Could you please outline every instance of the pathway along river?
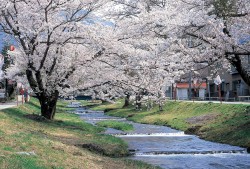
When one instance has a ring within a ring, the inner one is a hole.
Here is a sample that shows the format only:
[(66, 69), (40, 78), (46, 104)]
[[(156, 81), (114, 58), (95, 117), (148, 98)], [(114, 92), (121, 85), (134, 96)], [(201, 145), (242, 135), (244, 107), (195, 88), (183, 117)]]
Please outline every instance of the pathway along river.
[(129, 149), (134, 150), (133, 155), (129, 158), (143, 161), (147, 163), (167, 169), (250, 169), (250, 154), (247, 154), (246, 149), (239, 147), (223, 144), (211, 142), (200, 139), (196, 136), (192, 135), (187, 135), (180, 131), (169, 128), (169, 127), (153, 125), (135, 123), (122, 118), (113, 117), (105, 115), (103, 111), (93, 111), (82, 108), (77, 108), (76, 112), (81, 118), (87, 122), (94, 124), (99, 121), (108, 120), (124, 121), (133, 125), (135, 130), (125, 133), (122, 131), (108, 128), (105, 134), (111, 134), (121, 138), (127, 142), (129, 146)]

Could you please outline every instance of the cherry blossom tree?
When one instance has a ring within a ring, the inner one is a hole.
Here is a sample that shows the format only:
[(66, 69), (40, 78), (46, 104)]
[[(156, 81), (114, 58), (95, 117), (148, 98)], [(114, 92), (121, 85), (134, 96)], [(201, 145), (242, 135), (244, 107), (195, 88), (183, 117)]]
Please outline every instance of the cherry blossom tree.
[(195, 56), (195, 61), (199, 62), (205, 60), (210, 64), (217, 62), (224, 63), (224, 66), (228, 61), (238, 71), (244, 81), (250, 86), (250, 72), (248, 64), (248, 57), (250, 53), (250, 27), (249, 23), (250, 19), (250, 5), (249, 1), (245, 0), (212, 0), (208, 1), (183, 1), (186, 5), (190, 12), (188, 16), (190, 17), (189, 24), (185, 26), (181, 33), (184, 35), (187, 35), (192, 38), (193, 44), (189, 52), (195, 51), (199, 54)]
[(54, 118), (58, 96), (68, 90), (73, 86), (77, 84), (80, 78), (79, 72), (86, 70), (86, 65), (93, 60), (102, 54), (103, 48), (97, 43), (99, 40), (98, 31), (101, 25), (92, 22), (91, 18), (95, 17), (94, 12), (98, 13), (98, 11), (105, 1), (91, 0), (56, 0), (40, 1), (32, 0), (28, 1), (10, 0), (11, 1), (1, 0), (0, 5), (1, 3), (0, 30), (14, 37), (20, 48), (16, 51), (11, 53), (16, 59), (15, 65), (11, 67), (10, 76), (21, 72), (25, 74), (30, 86), (40, 101), (41, 107), (41, 115), (48, 119)]
[[(162, 41), (160, 39), (156, 41), (153, 39), (147, 43), (141, 44), (143, 41), (136, 40), (130, 39), (125, 41), (120, 38), (116, 38), (118, 39), (116, 43), (119, 50), (114, 53), (106, 53), (108, 56), (97, 59), (99, 63), (96, 62), (99, 66), (100, 71), (97, 70), (98, 74), (91, 73), (94, 77), (88, 76), (92, 79), (99, 77), (100, 82), (97, 84), (102, 84), (96, 86), (92, 88), (90, 83), (90, 88), (84, 89), (86, 91), (91, 90), (99, 98), (103, 99), (108, 96), (114, 96), (118, 97), (122, 96), (126, 98), (125, 101), (126, 101), (124, 106), (128, 106), (128, 101), (131, 95), (135, 96), (137, 108), (141, 106), (142, 99), (144, 94), (151, 97), (149, 98), (159, 102), (159, 98), (163, 97), (166, 83), (171, 84), (174, 78), (178, 77), (182, 73), (180, 72), (173, 73), (177, 68), (176, 60), (172, 56), (174, 55), (168, 55), (168, 48), (166, 48), (166, 44)], [(121, 36), (127, 35), (123, 33), (115, 36), (123, 35)], [(122, 49), (118, 47), (122, 45)], [(145, 46), (149, 48), (145, 50)], [(155, 45), (150, 43), (155, 42)]]
[[(135, 29), (141, 30), (143, 36), (162, 38), (168, 40), (173, 52), (188, 62), (191, 67), (195, 67), (196, 64), (203, 63), (207, 63), (207, 66), (211, 66), (218, 63), (223, 63), (222, 66), (227, 67), (233, 65), (248, 85), (250, 85), (250, 79), (248, 66), (247, 62), (250, 48), (250, 33), (249, 18), (250, 5), (248, 0), (179, 0), (175, 1), (167, 0), (160, 0), (134, 1), (118, 0), (114, 2), (119, 3), (119, 8), (117, 8), (117, 18), (134, 18), (137, 22), (137, 28)], [(184, 56), (190, 56), (188, 58)]]
[(154, 100), (160, 102), (164, 91), (164, 86), (169, 85), (193, 67), (200, 63), (207, 63), (207, 67), (217, 62), (226, 61), (236, 67), (244, 80), (250, 85), (248, 68), (243, 64), (245, 56), (249, 54), (249, 28), (249, 3), (245, 0), (179, 0), (175, 1), (169, 0), (88, 0), (84, 1), (76, 0), (23, 1), (13, 0), (9, 1), (1, 0), (0, 7), (1, 11), (0, 22), (0, 30), (15, 38), (19, 46), (16, 51), (10, 52), (15, 58), (15, 65), (9, 68), (8, 76), (12, 77), (18, 74), (25, 74), (30, 86), (37, 96), (41, 105), (41, 115), (49, 119), (53, 119), (58, 96), (77, 90), (94, 95), (102, 99), (113, 98), (124, 96), (137, 95), (137, 103), (141, 103), (141, 95), (145, 93), (152, 96)]

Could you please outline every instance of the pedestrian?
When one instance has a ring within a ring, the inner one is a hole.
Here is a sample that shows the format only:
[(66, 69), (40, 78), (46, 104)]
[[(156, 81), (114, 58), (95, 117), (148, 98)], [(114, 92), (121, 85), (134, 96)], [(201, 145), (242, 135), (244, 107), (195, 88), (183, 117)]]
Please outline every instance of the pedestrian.
[(24, 88), (22, 86), (19, 90), (19, 93), (21, 96), (22, 105), (24, 102)]
[(24, 98), (25, 102), (28, 102), (29, 100), (29, 95), (28, 90), (29, 89), (25, 88), (24, 93)]

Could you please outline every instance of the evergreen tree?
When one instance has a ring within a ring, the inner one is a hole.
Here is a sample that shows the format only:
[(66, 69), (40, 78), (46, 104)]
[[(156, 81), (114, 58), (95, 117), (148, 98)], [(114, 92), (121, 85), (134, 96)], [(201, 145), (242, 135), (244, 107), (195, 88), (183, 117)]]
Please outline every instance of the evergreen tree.
[[(8, 54), (9, 53), (7, 53), (10, 47), (10, 45), (8, 44), (4, 44), (4, 46), (1, 52), (2, 56), (4, 56), (4, 64), (2, 68), (2, 70), (4, 73), (5, 75), (6, 69), (10, 66), (11, 62), (11, 59)], [(10, 98), (14, 98), (15, 92), (15, 85), (11, 84), (12, 85), (8, 84), (8, 79), (4, 78), (2, 81), (2, 83), (3, 83), (5, 87), (5, 91), (6, 99), (8, 100)]]

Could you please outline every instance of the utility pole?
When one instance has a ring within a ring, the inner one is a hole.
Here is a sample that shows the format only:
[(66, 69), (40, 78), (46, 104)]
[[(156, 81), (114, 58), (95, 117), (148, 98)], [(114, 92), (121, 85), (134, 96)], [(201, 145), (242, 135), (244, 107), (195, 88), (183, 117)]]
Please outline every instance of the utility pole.
[(5, 78), (5, 97), (7, 102), (9, 96), (8, 95), (8, 80), (9, 79)]
[(210, 85), (208, 80), (207, 83), (208, 95), (209, 101), (210, 99), (211, 96), (210, 95)]
[(190, 97), (187, 99), (191, 100), (192, 98), (192, 74), (194, 70), (192, 67), (191, 70), (189, 73), (189, 90), (188, 95), (189, 93), (188, 97)]

